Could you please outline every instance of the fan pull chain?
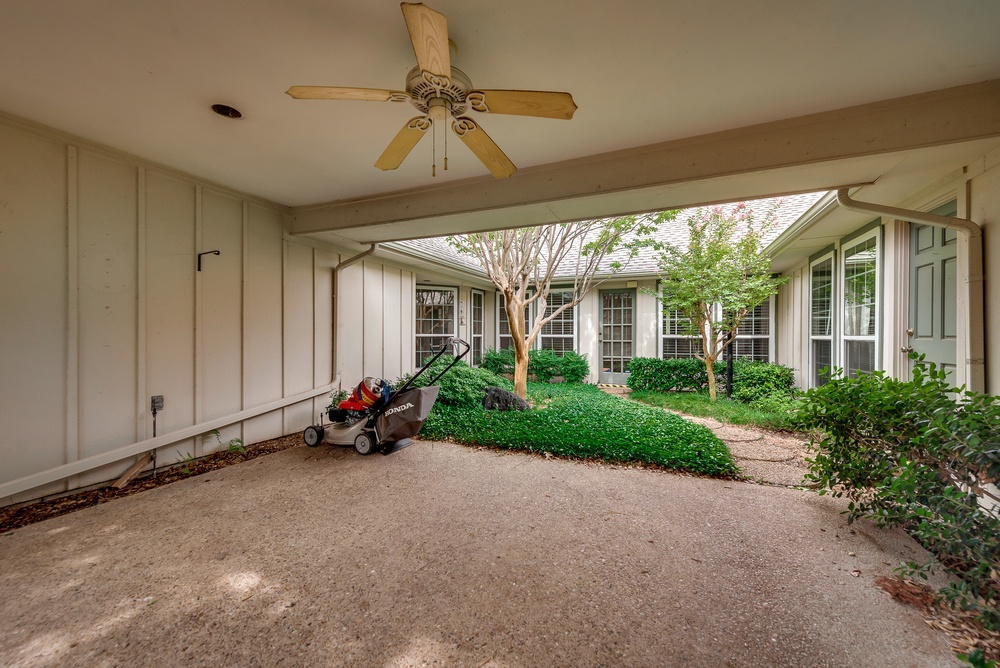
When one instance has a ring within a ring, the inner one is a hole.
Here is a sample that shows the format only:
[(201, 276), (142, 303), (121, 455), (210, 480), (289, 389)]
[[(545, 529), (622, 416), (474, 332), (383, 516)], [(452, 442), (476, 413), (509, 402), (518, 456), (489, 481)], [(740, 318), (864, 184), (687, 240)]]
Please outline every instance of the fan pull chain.
[(436, 177), (436, 130), (437, 122), (432, 120), (432, 177)]
[(448, 169), (447, 144), (448, 133), (447, 130), (447, 114), (445, 119), (444, 138), (444, 170), (447, 171)]

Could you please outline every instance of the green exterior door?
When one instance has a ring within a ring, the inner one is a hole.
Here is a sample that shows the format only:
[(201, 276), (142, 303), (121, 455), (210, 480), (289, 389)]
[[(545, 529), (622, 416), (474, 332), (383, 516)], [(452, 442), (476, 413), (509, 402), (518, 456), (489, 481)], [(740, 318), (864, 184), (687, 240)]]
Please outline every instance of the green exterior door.
[(633, 355), (635, 332), (635, 290), (631, 289), (600, 291), (601, 309), (601, 329), (599, 335), (601, 351), (601, 364), (598, 377), (600, 383), (624, 384), (628, 381), (627, 367)]

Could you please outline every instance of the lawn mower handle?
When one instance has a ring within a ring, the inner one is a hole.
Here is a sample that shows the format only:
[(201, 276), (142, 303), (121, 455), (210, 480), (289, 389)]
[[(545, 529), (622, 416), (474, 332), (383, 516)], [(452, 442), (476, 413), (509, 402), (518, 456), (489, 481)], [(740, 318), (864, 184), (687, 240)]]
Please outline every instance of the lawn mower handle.
[(393, 393), (394, 396), (409, 388), (415, 379), (427, 370), (432, 364), (450, 349), (453, 349), (457, 344), (466, 347), (460, 355), (456, 356), (452, 363), (427, 384), (431, 385), (439, 379), (469, 352), (471, 346), (466, 342), (456, 337), (450, 337), (445, 340), (440, 351), (415, 374)]

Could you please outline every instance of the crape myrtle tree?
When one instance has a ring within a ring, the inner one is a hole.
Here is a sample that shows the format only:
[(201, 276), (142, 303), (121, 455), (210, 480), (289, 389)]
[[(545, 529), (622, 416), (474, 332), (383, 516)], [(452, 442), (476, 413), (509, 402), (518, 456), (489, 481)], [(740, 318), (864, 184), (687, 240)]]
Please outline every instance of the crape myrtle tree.
[[(449, 237), (449, 243), (459, 252), (476, 258), (502, 296), (514, 350), (514, 393), (526, 399), (529, 353), (544, 326), (566, 310), (575, 306), (593, 289), (621, 270), (642, 250), (656, 245), (651, 236), (659, 223), (674, 218), (677, 212), (662, 212), (640, 216), (630, 215), (606, 219), (511, 229)], [(571, 298), (547, 314), (547, 302), (552, 281), (557, 274), (563, 279), (572, 276), (572, 288), (560, 287), (559, 291), (571, 293)], [(536, 304), (537, 317), (528, 330), (525, 314), (532, 303)]]
[(657, 296), (664, 308), (678, 312), (682, 329), (700, 339), (701, 349), (695, 357), (706, 364), (710, 401), (714, 402), (717, 396), (714, 363), (735, 338), (740, 324), (749, 312), (774, 294), (787, 278), (771, 275), (770, 258), (764, 254), (764, 238), (776, 223), (776, 211), (781, 202), (773, 205), (761, 216), (744, 202), (730, 207), (697, 208), (687, 220), (690, 236), (686, 250), (670, 244), (665, 244), (660, 257), (661, 289)]

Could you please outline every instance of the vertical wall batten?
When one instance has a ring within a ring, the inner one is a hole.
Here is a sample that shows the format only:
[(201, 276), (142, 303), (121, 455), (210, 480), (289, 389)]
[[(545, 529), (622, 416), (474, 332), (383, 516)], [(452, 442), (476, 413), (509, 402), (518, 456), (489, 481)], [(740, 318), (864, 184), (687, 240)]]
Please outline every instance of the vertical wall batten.
[(140, 166), (137, 170), (137, 194), (136, 203), (137, 247), (136, 278), (137, 282), (136, 331), (136, 439), (141, 440), (151, 437), (151, 432), (147, 417), (148, 413), (147, 360), (147, 261), (146, 194), (146, 169)]
[[(203, 422), (203, 409), (202, 405), (203, 387), (203, 358), (204, 352), (202, 275), (196, 264), (192, 269), (195, 275), (194, 286), (194, 356), (193, 363), (194, 369), (192, 398), (195, 424)], [(193, 257), (198, 262), (198, 253), (202, 251), (203, 231), (203, 189), (201, 185), (195, 185), (194, 218)], [(195, 456), (205, 455), (202, 438), (197, 438), (194, 444)]]
[[(67, 364), (66, 389), (65, 464), (80, 459), (79, 406), (79, 228), (78, 154), (76, 146), (68, 145), (66, 158), (67, 194), (66, 208), (67, 216), (67, 321), (66, 352)], [(71, 489), (74, 481), (70, 479), (69, 484)]]
[(247, 328), (248, 312), (248, 300), (247, 287), (248, 283), (249, 229), (249, 204), (245, 199), (242, 203), (242, 266), (241, 299), (242, 303), (241, 316), (241, 346), (242, 350), (240, 375), (241, 395), (241, 410), (245, 410), (247, 406), (247, 375), (246, 371), (248, 362)]

